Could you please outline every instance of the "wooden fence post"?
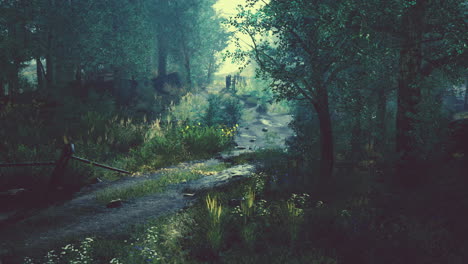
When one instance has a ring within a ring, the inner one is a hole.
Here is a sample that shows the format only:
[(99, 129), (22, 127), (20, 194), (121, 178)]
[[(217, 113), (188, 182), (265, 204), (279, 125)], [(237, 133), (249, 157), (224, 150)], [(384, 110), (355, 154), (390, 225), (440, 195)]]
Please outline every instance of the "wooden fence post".
[(74, 145), (70, 143), (71, 144), (67, 144), (63, 147), (61, 155), (59, 159), (56, 163), (56, 165), (52, 173), (49, 183), (48, 191), (52, 191), (57, 186), (60, 181), (60, 179), (63, 174), (69, 160), (73, 154), (74, 152)]
[(231, 86), (232, 82), (231, 84), (231, 79), (232, 79), (231, 75), (227, 75), (225, 79), (226, 79), (226, 90), (230, 90)]

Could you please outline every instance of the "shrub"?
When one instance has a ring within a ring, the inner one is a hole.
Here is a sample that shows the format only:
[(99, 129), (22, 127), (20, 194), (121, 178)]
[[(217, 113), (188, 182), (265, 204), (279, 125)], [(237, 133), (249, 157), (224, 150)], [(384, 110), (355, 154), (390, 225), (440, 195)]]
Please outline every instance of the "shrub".
[(239, 123), (242, 115), (242, 104), (240, 100), (234, 97), (227, 95), (211, 95), (208, 99), (208, 103), (209, 103), (204, 120), (205, 124), (209, 126), (224, 125), (230, 127), (232, 127)]
[(182, 121), (187, 123), (191, 123), (195, 124), (204, 122), (205, 114), (208, 108), (208, 100), (201, 95), (195, 95), (191, 93), (187, 93), (187, 94), (183, 96), (178, 104), (171, 103), (168, 115), (174, 120)]
[(170, 124), (162, 128), (159, 123), (152, 125), (146, 137), (146, 141), (140, 148), (136, 148), (131, 151), (132, 158), (128, 160), (128, 168), (133, 171), (148, 171), (153, 170), (185, 160), (206, 158), (230, 146), (233, 137), (237, 127), (229, 128), (220, 128), (220, 127), (196, 125)]

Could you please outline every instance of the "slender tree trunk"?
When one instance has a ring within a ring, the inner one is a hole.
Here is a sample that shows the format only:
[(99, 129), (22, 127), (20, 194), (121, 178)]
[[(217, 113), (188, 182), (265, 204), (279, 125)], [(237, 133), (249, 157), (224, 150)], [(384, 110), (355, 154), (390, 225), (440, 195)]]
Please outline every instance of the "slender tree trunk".
[(385, 153), (386, 137), (386, 128), (387, 106), (387, 95), (386, 95), (384, 90), (383, 89), (379, 91), (378, 96), (376, 116), (376, 133), (374, 133), (374, 140), (376, 148), (376, 151), (380, 153), (380, 154)]
[(318, 116), (320, 128), (320, 146), (321, 150), (320, 169), (320, 175), (323, 180), (329, 179), (332, 175), (334, 162), (334, 153), (333, 140), (331, 120), (329, 110), (328, 93), (325, 87), (322, 87), (318, 89), (317, 103), (313, 104)]
[(166, 39), (164, 35), (161, 31), (158, 35), (158, 76), (162, 78), (164, 78), (167, 74), (167, 54)]
[(55, 61), (53, 40), (53, 36), (51, 32), (49, 32), (48, 35), (47, 45), (46, 60), (46, 75), (47, 83), (49, 87), (55, 85), (56, 81), (55, 70), (56, 64), (55, 66)]
[[(167, 35), (168, 33), (166, 27), (166, 18), (163, 17), (159, 22), (158, 27), (157, 41), (158, 47), (158, 76), (164, 81), (167, 74), (167, 61), (168, 51), (167, 47), (168, 43), (167, 42)], [(168, 0), (162, 0), (160, 4), (161, 8), (161, 10), (167, 10), (168, 8)]]
[(191, 89), (192, 87), (191, 70), (191, 65), (189, 56), (186, 53), (185, 58), (184, 66), (186, 71), (186, 80), (188, 88)]
[(4, 97), (6, 93), (4, 85), (3, 79), (0, 75), (0, 98)]
[(465, 111), (468, 111), (468, 76), (466, 76), (465, 79), (465, 93), (464, 108)]
[(88, 96), (88, 90), (87, 88), (83, 83), (82, 67), (80, 63), (79, 62), (76, 66), (75, 78), (76, 88), (77, 90), (78, 88), (78, 93), (81, 98), (82, 99), (86, 99)]
[(351, 159), (354, 164), (356, 164), (362, 157), (362, 139), (363, 133), (362, 129), (361, 114), (363, 106), (362, 98), (360, 94), (358, 94), (355, 99), (356, 99), (356, 107), (353, 114), (355, 119), (354, 122), (351, 135)]
[(417, 111), (417, 107), (421, 99), (421, 93), (420, 82), (421, 76), (420, 72), (422, 57), (421, 41), (424, 28), (424, 21), (425, 9), (427, 0), (418, 0), (415, 5), (409, 8), (406, 14), (404, 14), (402, 24), (404, 28), (404, 39), (400, 53), (399, 65), (398, 90), (397, 122), (396, 126), (397, 130), (396, 139), (396, 150), (400, 157), (397, 167), (397, 176), (399, 184), (408, 186), (416, 183), (416, 176), (414, 172), (411, 172), (418, 162), (417, 136), (415, 130), (418, 121), (416, 117)]
[[(210, 58), (209, 61), (207, 72), (206, 81), (206, 85), (209, 85), (211, 83), (213, 71), (213, 67), (214, 63), (212, 58)], [(214, 58), (214, 54), (212, 57)]]
[(9, 95), (12, 96), (13, 96), (19, 93), (20, 91), (20, 65), (21, 63), (19, 58), (17, 56), (14, 60), (13, 65), (13, 70), (10, 75), (9, 88)]
[(37, 89), (40, 90), (44, 89), (45, 85), (45, 75), (44, 68), (40, 59), (41, 58), (36, 58), (36, 64), (37, 82)]

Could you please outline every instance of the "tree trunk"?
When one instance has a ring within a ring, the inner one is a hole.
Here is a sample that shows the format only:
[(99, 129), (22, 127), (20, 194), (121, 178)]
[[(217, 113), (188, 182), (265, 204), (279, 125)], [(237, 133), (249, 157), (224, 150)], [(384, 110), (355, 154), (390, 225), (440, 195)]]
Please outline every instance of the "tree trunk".
[(374, 133), (374, 140), (376, 148), (376, 151), (381, 154), (385, 153), (386, 139), (386, 128), (387, 106), (387, 96), (385, 93), (384, 89), (381, 89), (378, 94), (377, 104), (376, 119), (376, 133)]
[[(211, 58), (210, 57), (207, 71), (206, 82), (205, 86), (206, 85), (209, 85), (211, 83), (214, 65), (213, 59)], [(212, 57), (214, 58), (214, 54)]]
[(50, 31), (48, 34), (47, 48), (46, 57), (46, 75), (47, 83), (49, 88), (54, 85), (56, 83), (55, 68), (54, 47), (53, 43), (54, 43), (52, 34)]
[(44, 80), (45, 78), (45, 74), (43, 66), (41, 61), (40, 58), (36, 58), (36, 64), (37, 82), (37, 88), (38, 90), (42, 90), (44, 88), (45, 84)]
[(167, 74), (167, 53), (166, 40), (164, 35), (161, 31), (158, 35), (158, 76), (162, 78), (164, 78)]
[(11, 73), (10, 72), (9, 85), (9, 93), (10, 97), (11, 97), (19, 93), (20, 91), (20, 63), (21, 65), (20, 59), (16, 57), (14, 60), (12, 67), (13, 69)]
[[(164, 81), (167, 74), (167, 61), (168, 53), (167, 44), (168, 46), (167, 39), (167, 34), (169, 34), (167, 31), (166, 25), (167, 21), (166, 17), (161, 17), (158, 26), (157, 43), (158, 41), (158, 76)], [(160, 4), (161, 11), (162, 10), (167, 10), (168, 8), (168, 0), (162, 0)]]
[(465, 93), (464, 108), (465, 111), (468, 111), (468, 76), (466, 76), (465, 79)]
[(328, 93), (325, 87), (322, 87), (318, 89), (317, 103), (314, 104), (314, 107), (317, 112), (319, 121), (320, 129), (320, 144), (321, 148), (320, 171), (320, 175), (322, 180), (326, 180), (331, 178), (333, 170), (334, 158), (333, 138), (332, 131), (331, 120), (329, 110), (328, 97)]
[(6, 93), (2, 77), (0, 75), (0, 98), (4, 97), (6, 94)]
[(357, 94), (355, 100), (356, 98), (356, 103), (353, 115), (354, 115), (354, 122), (351, 134), (351, 161), (355, 164), (361, 160), (362, 156), (362, 139), (363, 133), (362, 129), (361, 114), (363, 108), (363, 104), (361, 95)]
[(184, 65), (186, 73), (186, 80), (188, 88), (191, 89), (192, 87), (191, 70), (191, 65), (189, 56), (186, 53), (185, 58), (185, 60)]
[(421, 76), (420, 71), (422, 59), (422, 52), (421, 45), (424, 26), (424, 17), (426, 4), (427, 0), (418, 0), (414, 6), (410, 7), (404, 16), (402, 21), (404, 38), (400, 52), (399, 64), (398, 91), (397, 122), (396, 126), (397, 130), (396, 137), (396, 150), (400, 157), (397, 166), (397, 175), (399, 184), (406, 185), (416, 183), (416, 174), (410, 171), (417, 165), (418, 158), (417, 137), (415, 128), (418, 122), (416, 117), (417, 111), (417, 107), (420, 102), (421, 93), (420, 82)]

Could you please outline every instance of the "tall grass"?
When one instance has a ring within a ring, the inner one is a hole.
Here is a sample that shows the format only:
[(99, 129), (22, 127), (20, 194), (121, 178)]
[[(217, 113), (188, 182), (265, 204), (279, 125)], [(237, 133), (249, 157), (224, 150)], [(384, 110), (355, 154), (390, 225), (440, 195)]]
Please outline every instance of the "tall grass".
[(223, 206), (219, 202), (216, 196), (212, 197), (208, 194), (205, 200), (208, 213), (209, 227), (207, 231), (207, 240), (214, 251), (218, 251), (221, 246), (223, 237), (222, 222), (221, 222), (223, 210)]
[[(159, 113), (166, 116), (168, 121), (164, 123), (161, 119), (149, 120), (146, 116), (135, 115), (131, 109), (127, 111), (117, 108), (113, 100), (105, 96), (98, 96), (94, 94), (84, 103), (70, 95), (59, 98), (39, 97), (34, 99), (26, 98), (22, 101), (4, 103), (0, 102), (0, 121), (2, 125), (0, 132), (0, 162), (53, 161), (57, 159), (63, 146), (62, 138), (66, 137), (71, 142), (75, 144), (76, 155), (87, 159), (134, 172), (148, 172), (186, 160), (207, 158), (216, 153), (229, 147), (236, 129), (234, 125), (226, 126), (235, 120), (226, 115), (217, 123), (210, 126), (206, 120), (207, 100), (198, 95), (188, 94), (184, 96), (179, 104), (172, 104), (167, 113)], [(0, 176), (1, 189), (45, 186), (52, 169), (43, 167), (31, 168), (0, 168)], [(80, 186), (97, 177), (113, 180), (123, 176), (118, 173), (92, 167), (75, 161), (71, 161), (61, 182), (62, 186)]]
[(199, 125), (185, 125), (182, 123), (170, 123), (163, 127), (158, 123), (152, 125), (147, 134), (144, 144), (138, 148), (132, 149), (131, 153), (131, 159), (127, 159), (127, 167), (133, 171), (146, 172), (151, 171), (186, 160), (207, 158), (216, 153), (227, 148), (231, 145), (236, 127), (230, 128), (225, 128), (214, 126), (210, 127)]

